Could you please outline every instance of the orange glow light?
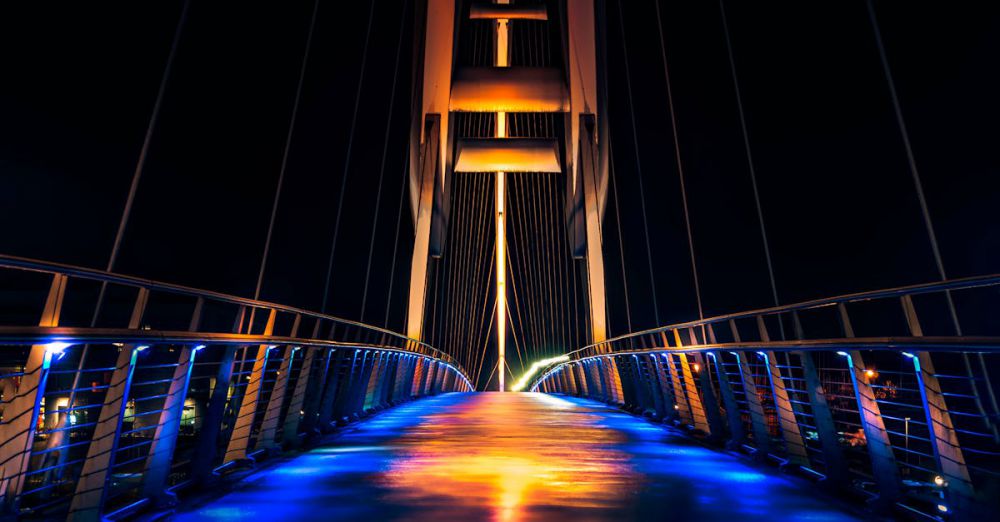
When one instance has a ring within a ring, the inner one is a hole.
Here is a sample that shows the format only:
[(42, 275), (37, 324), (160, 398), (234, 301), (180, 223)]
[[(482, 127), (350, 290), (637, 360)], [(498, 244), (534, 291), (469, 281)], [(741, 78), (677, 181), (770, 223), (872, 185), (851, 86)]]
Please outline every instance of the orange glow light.
[[(623, 442), (621, 434), (599, 425), (599, 417), (587, 415), (574, 416), (574, 421), (564, 418), (553, 425), (552, 415), (533, 414), (532, 410), (552, 408), (546, 402), (527, 394), (484, 394), (483, 400), (468, 403), (465, 407), (431, 416), (421, 425), (390, 444), (404, 453), (384, 475), (389, 491), (388, 502), (426, 506), (441, 505), (441, 511), (428, 519), (462, 519), (455, 514), (468, 514), (462, 509), (477, 509), (485, 505), (492, 511), (488, 515), (475, 517), (493, 521), (514, 522), (525, 520), (543, 520), (553, 507), (613, 508), (636, 487), (640, 478), (630, 466), (626, 455), (612, 448), (614, 444)], [(490, 440), (491, 444), (483, 445), (481, 440)], [(475, 430), (490, 430), (481, 435)], [(554, 427), (560, 435), (552, 436)], [(509, 434), (498, 438), (497, 433)]]

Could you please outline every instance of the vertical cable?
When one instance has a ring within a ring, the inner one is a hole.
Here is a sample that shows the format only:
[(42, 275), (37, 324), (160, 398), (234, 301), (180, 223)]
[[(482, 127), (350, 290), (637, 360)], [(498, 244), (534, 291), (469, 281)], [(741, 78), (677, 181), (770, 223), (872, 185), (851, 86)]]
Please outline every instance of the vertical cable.
[(659, 2), (654, 2), (657, 16), (657, 25), (659, 36), (661, 53), (665, 78), (668, 107), (670, 117), (674, 148), (684, 215), (696, 300), (700, 320), (704, 318), (699, 276), (697, 268), (696, 258), (685, 182), (685, 178), (681, 156), (675, 109), (673, 101), (671, 84), (667, 59), (665, 49), (665, 42), (661, 25)]
[(319, 4), (319, 0), (315, 0), (302, 61), (287, 133), (273, 202), (265, 242), (254, 293), (254, 300), (259, 300), (275, 223), (278, 209), (293, 136), (308, 64), (308, 60), (316, 22)]
[[(137, 191), (144, 169), (154, 131), (157, 124), (168, 82), (172, 71), (180, 40), (189, 10), (190, 0), (186, 0), (182, 8), (174, 34), (170, 49), (158, 89), (151, 114), (144, 137), (125, 204), (106, 268), (106, 272), (113, 272), (126, 228), (128, 224)], [(106, 282), (102, 282), (91, 323), (91, 327), (95, 326), (103, 301), (107, 286)]]
[(623, 61), (625, 69), (625, 78), (627, 90), (627, 99), (631, 120), (631, 125), (636, 165), (636, 171), (640, 194), (640, 205), (642, 216), (648, 266), (655, 322), (656, 326), (660, 323), (658, 310), (657, 295), (648, 228), (643, 179), (642, 175), (635, 115), (632, 95), (632, 91), (626, 34), (624, 25), (622, 3), (618, 3), (620, 33), (622, 37)]
[(326, 313), (332, 272), (340, 227), (344, 195), (346, 188), (355, 130), (361, 95), (364, 82), (369, 45), (376, 0), (371, 0), (369, 16), (368, 20), (358, 83), (356, 91), (354, 108), (351, 121), (349, 137), (346, 152), (343, 172), (338, 200), (334, 230), (327, 270), (323, 290), (324, 290), (321, 308), (321, 312)]
[(382, 155), (379, 172), (378, 185), (371, 237), (370, 238), (360, 314), (360, 321), (364, 323), (374, 245), (378, 226), (378, 220), (381, 203), (386, 160), (388, 155), (388, 147), (391, 133), (396, 94), (399, 65), (403, 36), (404, 24), (406, 20), (406, 12), (409, 2), (408, 0), (404, 4), (400, 18), (396, 51), (394, 63), (389, 102), (387, 123), (384, 137)]
[(758, 221), (760, 229), (774, 305), (778, 307), (780, 303), (776, 286), (776, 281), (774, 273), (770, 247), (764, 221), (752, 153), (750, 145), (741, 92), (738, 80), (724, 0), (720, 0), (720, 8), (729, 63), (734, 86), (743, 141), (748, 164)]

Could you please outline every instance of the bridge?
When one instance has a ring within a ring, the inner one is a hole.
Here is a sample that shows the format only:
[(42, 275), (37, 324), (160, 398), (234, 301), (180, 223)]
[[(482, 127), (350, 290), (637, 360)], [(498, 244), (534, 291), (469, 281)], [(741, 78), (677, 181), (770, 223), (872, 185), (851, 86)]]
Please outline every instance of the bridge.
[[(742, 306), (719, 314), (704, 292), (717, 257), (696, 252), (699, 224), (690, 204), (695, 195), (670, 69), (670, 3), (599, 0), (417, 0), (395, 3), (309, 3), (278, 170), (240, 181), (274, 188), (258, 220), (240, 220), (258, 249), (243, 293), (175, 283), (200, 277), (178, 268), (184, 256), (203, 256), (204, 243), (166, 256), (165, 277), (148, 277), (157, 238), (136, 237), (134, 215), (159, 197), (142, 193), (180, 65), (209, 8), (189, 0), (179, 6), (145, 132), (108, 253), (91, 242), (102, 267), (0, 253), (0, 515), (10, 520), (455, 519), (527, 520), (582, 519), (984, 520), (1000, 517), (1000, 416), (993, 379), (1000, 357), (1000, 273), (948, 277), (943, 260), (950, 254), (939, 240), (879, 22), (878, 1), (857, 2), (893, 121), (912, 201), (893, 212), (913, 212), (912, 235), (932, 272), (922, 282), (800, 300), (779, 300), (782, 268), (770, 241), (733, 37), (726, 1), (712, 6), (733, 94), (745, 199), (755, 253), (738, 252), (738, 263), (759, 266), (765, 304), (738, 286), (730, 299)], [(319, 271), (310, 273), (301, 240), (316, 243), (315, 231), (290, 233), (281, 216), (307, 196), (290, 189), (309, 91), (326, 19), (361, 17), (359, 74), (338, 121), (346, 126), (337, 189), (322, 205), (332, 228)], [(642, 134), (669, 136), (667, 169), (677, 177), (668, 197), (647, 199), (646, 189), (663, 189), (662, 172), (643, 171)], [(369, 149), (359, 116), (366, 92), (385, 87), (386, 124)], [(641, 125), (641, 95), (655, 74), (669, 122), (655, 129)], [(686, 312), (667, 312), (656, 284), (665, 273), (692, 289), (670, 295)], [(677, 202), (674, 235), (650, 216)], [(387, 182), (394, 147), (402, 177)], [(683, 261), (667, 264), (658, 237)], [(357, 236), (359, 216), (372, 216), (371, 229)], [(662, 65), (636, 65), (644, 51)], [(365, 201), (347, 188), (362, 182)], [(656, 26), (641, 42), (629, 35)], [(910, 270), (909, 258), (891, 269)]]

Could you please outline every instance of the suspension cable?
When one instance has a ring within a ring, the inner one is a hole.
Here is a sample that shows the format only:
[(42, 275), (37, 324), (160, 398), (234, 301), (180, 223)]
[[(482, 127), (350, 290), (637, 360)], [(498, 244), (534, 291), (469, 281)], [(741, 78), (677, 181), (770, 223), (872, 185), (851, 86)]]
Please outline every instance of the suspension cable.
[(618, 2), (619, 26), (622, 37), (623, 62), (625, 69), (625, 78), (627, 91), (627, 101), (629, 109), (634, 151), (636, 163), (636, 171), (640, 195), (640, 205), (643, 222), (643, 228), (646, 246), (646, 250), (654, 314), (655, 324), (660, 324), (655, 279), (649, 235), (642, 173), (635, 114), (634, 110), (626, 34), (624, 24), (622, 2)]
[(680, 148), (676, 116), (672, 93), (672, 89), (665, 47), (665, 42), (661, 25), (659, 2), (654, 2), (657, 16), (657, 24), (660, 42), (660, 47), (665, 77), (666, 90), (676, 162), (686, 229), (693, 279), (699, 319), (704, 318), (699, 276), (697, 266), (686, 187)]
[(368, 20), (360, 70), (349, 134), (341, 183), (335, 219), (334, 231), (325, 281), (321, 308), (321, 312), (326, 313), (332, 272), (339, 233), (344, 196), (346, 189), (357, 118), (365, 75), (371, 31), (375, 8), (376, 0), (371, 0), (369, 16)]
[(620, 262), (622, 273), (624, 297), (625, 295), (626, 314), (628, 332), (632, 332), (633, 328), (629, 295), (627, 273), (625, 266), (625, 259), (621, 224), (620, 209), (615, 172), (613, 148), (609, 142), (608, 147), (611, 166), (609, 170), (609, 185), (611, 185), (615, 211), (618, 241)]
[[(762, 240), (774, 306), (780, 306), (780, 301), (778, 295), (772, 260), (771, 251), (765, 225), (753, 158), (751, 150), (742, 96), (737, 74), (726, 12), (723, 0), (719, 0), (722, 21), (728, 57), (736, 98), (741, 130), (755, 204)], [(663, 37), (661, 28), (661, 42)]]
[(403, 173), (401, 178), (397, 217), (394, 238), (392, 260), (390, 271), (390, 276), (387, 294), (387, 303), (382, 327), (388, 329), (389, 319), (392, 301), (392, 292), (394, 283), (399, 242), (399, 234), (401, 226), (403, 211), (403, 207), (405, 203), (406, 185), (409, 172), (409, 162), (404, 160)]
[[(151, 114), (146, 130), (122, 214), (105, 271), (113, 273), (127, 225), (129, 221), (137, 190), (143, 173), (151, 142), (157, 124), (168, 82), (171, 75), (179, 44), (190, 6), (190, 0), (186, 0), (182, 8), (174, 34), (170, 49), (161, 78)], [(94, 327), (101, 309), (107, 286), (106, 282), (102, 282), (90, 327)]]
[(309, 56), (320, 2), (316, 0), (314, 4), (300, 70), (286, 138), (276, 187), (260, 265), (254, 293), (254, 300), (259, 300), (266, 267), (284, 180), (293, 136), (307, 69)]
[(401, 13), (393, 72), (389, 101), (387, 122), (380, 165), (375, 208), (373, 215), (373, 223), (369, 246), (360, 315), (360, 321), (364, 322), (371, 271), (372, 260), (382, 196), (384, 175), (388, 149), (391, 133), (396, 94), (399, 65), (403, 38), (403, 32), (409, 0), (405, 0)]

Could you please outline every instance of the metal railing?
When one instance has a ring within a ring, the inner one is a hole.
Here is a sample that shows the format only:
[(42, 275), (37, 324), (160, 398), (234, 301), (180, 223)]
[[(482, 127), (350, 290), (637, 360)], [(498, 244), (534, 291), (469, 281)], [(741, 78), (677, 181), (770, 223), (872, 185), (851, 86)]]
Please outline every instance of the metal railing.
[[(428, 345), (385, 329), (292, 307), (78, 267), (0, 255), (0, 495), (5, 513), (16, 516), (89, 520), (126, 515), (147, 506), (171, 504), (176, 490), (194, 484), (207, 484), (266, 455), (297, 447), (336, 426), (405, 400), (446, 391), (472, 390), (466, 371), (450, 357)], [(94, 313), (100, 294), (104, 304)]]
[(570, 352), (570, 361), (550, 367), (530, 384), (530, 390), (584, 396), (620, 405), (631, 411), (681, 426), (696, 435), (823, 480), (825, 484), (868, 498), (878, 510), (920, 518), (961, 520), (996, 515), (1000, 508), (993, 492), (1000, 486), (1000, 417), (990, 371), (1000, 367), (1000, 274), (835, 297), (687, 322), (624, 335)]

